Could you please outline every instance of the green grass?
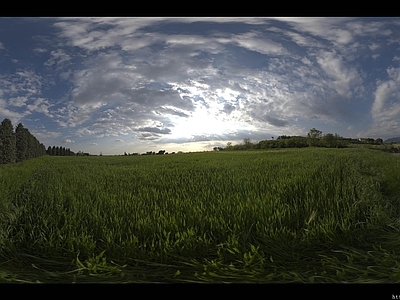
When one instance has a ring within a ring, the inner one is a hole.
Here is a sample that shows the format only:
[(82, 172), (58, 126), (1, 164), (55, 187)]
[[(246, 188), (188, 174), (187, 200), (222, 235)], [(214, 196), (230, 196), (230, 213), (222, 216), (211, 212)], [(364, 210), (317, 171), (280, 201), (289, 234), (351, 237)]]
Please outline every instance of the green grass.
[(319, 149), (306, 148), (268, 151), (218, 152), (156, 156), (102, 157), (41, 157), (18, 164), (0, 166), (0, 233), (0, 282), (136, 282), (197, 282), (284, 283), (288, 282), (315, 283), (365, 283), (400, 282), (399, 214), (400, 188), (398, 184), (400, 176), (400, 161), (398, 157), (368, 149)]

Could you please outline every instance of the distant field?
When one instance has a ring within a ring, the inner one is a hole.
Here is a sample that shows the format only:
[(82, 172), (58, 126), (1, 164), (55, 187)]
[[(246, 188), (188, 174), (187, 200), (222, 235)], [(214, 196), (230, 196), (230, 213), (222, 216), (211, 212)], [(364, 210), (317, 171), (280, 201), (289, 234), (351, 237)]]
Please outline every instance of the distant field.
[(314, 283), (400, 283), (400, 206), (400, 158), (378, 151), (367, 149), (342, 149), (305, 148), (267, 151), (228, 151), (153, 156), (85, 157), (41, 157), (13, 165), (0, 165), (0, 282), (40, 282), (47, 283), (96, 282), (119, 283), (159, 282)]

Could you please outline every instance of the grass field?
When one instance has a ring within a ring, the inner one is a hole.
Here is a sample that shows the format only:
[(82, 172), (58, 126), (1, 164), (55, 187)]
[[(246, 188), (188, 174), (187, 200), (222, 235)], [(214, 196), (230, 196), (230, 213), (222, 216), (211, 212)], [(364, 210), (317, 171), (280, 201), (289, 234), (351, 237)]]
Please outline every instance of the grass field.
[(155, 156), (41, 157), (16, 164), (0, 166), (0, 282), (77, 283), (96, 282), (103, 283), (206, 282), (221, 283), (400, 283), (400, 277), (400, 158), (379, 151), (367, 149), (340, 149), (305, 148), (284, 150), (193, 153)]

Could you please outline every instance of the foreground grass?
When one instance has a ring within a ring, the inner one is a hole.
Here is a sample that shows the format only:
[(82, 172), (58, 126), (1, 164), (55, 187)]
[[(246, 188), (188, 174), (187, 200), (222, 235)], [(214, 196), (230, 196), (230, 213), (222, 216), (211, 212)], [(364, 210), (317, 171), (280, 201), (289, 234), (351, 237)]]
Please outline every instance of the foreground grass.
[(290, 149), (289, 150), (203, 153), (157, 156), (123, 157), (43, 157), (11, 166), (0, 166), (0, 202), (2, 218), (0, 230), (0, 281), (9, 282), (197, 282), (284, 283), (288, 282), (359, 283), (400, 282), (399, 213), (400, 188), (398, 184), (400, 176), (399, 158), (369, 149)]

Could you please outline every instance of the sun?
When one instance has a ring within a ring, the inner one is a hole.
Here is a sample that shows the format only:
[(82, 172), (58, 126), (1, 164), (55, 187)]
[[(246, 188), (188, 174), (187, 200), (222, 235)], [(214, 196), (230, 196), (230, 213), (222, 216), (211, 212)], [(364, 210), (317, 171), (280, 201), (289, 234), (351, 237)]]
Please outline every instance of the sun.
[(203, 99), (203, 101), (198, 101), (192, 100), (196, 109), (188, 113), (189, 117), (169, 116), (170, 120), (174, 125), (170, 137), (178, 139), (181, 138), (189, 138), (196, 136), (203, 136), (207, 137), (214, 136), (222, 136), (244, 128), (248, 128), (248, 124), (244, 124), (240, 121), (240, 111), (237, 110), (233, 112), (227, 113), (223, 110), (226, 103), (234, 102), (238, 93), (228, 88), (210, 91), (208, 85), (201, 84), (193, 81), (191, 86), (186, 86), (181, 89), (186, 91), (180, 95), (182, 98), (197, 99), (195, 98)]
[(180, 138), (184, 137), (189, 138), (193, 136), (197, 136), (202, 135), (208, 136), (215, 135), (220, 136), (229, 132), (231, 132), (238, 128), (238, 124), (231, 120), (225, 115), (217, 111), (208, 109), (204, 107), (198, 107), (189, 117), (185, 118), (177, 118), (173, 121), (175, 125), (172, 131), (173, 137)]

